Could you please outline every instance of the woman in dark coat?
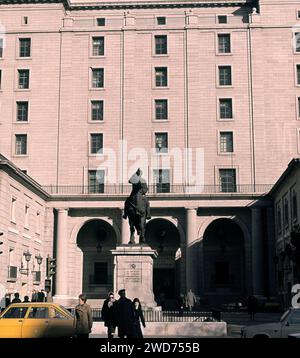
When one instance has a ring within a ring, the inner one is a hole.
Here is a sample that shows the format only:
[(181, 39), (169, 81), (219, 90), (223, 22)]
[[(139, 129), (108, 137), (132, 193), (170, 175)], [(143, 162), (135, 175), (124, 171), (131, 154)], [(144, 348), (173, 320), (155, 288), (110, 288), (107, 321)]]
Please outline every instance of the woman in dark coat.
[(102, 319), (104, 320), (104, 324), (107, 328), (108, 339), (109, 338), (114, 338), (115, 331), (116, 325), (117, 327), (116, 312), (116, 301), (114, 297), (114, 292), (109, 292), (108, 297), (104, 302), (101, 312)]
[(84, 294), (80, 294), (82, 295), (79, 295), (79, 304), (75, 307), (76, 323), (76, 334), (77, 338), (88, 338), (91, 331), (93, 322), (92, 319), (92, 315), (90, 306), (86, 303), (87, 299), (87, 298)]
[(141, 301), (137, 298), (136, 297), (133, 301), (134, 311), (134, 325), (133, 338), (143, 338), (143, 334), (141, 329), (141, 325), (140, 325), (142, 322), (143, 327), (146, 328), (145, 321), (142, 310), (140, 302)]

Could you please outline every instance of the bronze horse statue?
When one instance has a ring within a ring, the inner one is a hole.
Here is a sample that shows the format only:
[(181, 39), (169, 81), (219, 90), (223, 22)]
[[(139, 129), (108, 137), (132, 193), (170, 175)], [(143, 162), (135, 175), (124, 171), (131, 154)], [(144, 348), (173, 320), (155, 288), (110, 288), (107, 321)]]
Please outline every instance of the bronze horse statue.
[(135, 242), (134, 234), (136, 230), (138, 235), (139, 235), (140, 243), (145, 243), (145, 235), (146, 219), (151, 219), (150, 212), (150, 207), (148, 199), (146, 196), (148, 189), (146, 181), (141, 177), (142, 173), (141, 169), (138, 169), (135, 174), (133, 174), (129, 181), (132, 185), (132, 190), (130, 196), (126, 199), (124, 207), (124, 213), (123, 218), (129, 220), (130, 230), (131, 234), (129, 244), (134, 244)]

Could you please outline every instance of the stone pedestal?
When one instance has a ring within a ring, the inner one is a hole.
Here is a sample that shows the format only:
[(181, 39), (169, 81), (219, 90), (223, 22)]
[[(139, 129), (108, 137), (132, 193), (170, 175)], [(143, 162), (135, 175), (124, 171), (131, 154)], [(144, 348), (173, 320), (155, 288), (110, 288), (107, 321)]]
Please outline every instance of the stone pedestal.
[(141, 245), (121, 245), (112, 250), (111, 251), (114, 256), (114, 290), (116, 293), (121, 289), (126, 289), (126, 296), (130, 299), (139, 298), (143, 306), (143, 307), (150, 308), (156, 307), (156, 302), (154, 301), (153, 286), (153, 259), (157, 257), (157, 252), (149, 247), (148, 245)]

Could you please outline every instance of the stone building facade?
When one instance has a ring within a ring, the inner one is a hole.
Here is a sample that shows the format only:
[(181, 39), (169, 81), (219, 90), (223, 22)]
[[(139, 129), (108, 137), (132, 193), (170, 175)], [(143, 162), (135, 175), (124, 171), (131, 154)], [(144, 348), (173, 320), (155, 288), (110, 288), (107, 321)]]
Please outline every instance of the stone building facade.
[(0, 6), (1, 133), (0, 152), (39, 184), (44, 196), (46, 252), (54, 255), (58, 261), (54, 285), (56, 299), (68, 304), (73, 302), (82, 290), (92, 299), (102, 299), (114, 286), (114, 262), (110, 251), (118, 244), (126, 244), (129, 238), (128, 225), (122, 218), (123, 203), (130, 190), (127, 178), (140, 166), (148, 183), (152, 217), (147, 226), (147, 242), (160, 253), (153, 265), (154, 293), (158, 301), (161, 297), (172, 300), (190, 288), (206, 302), (213, 305), (239, 299), (250, 293), (272, 297), (276, 292), (274, 265), (269, 249), (273, 239), (273, 210), (271, 201), (266, 195), (289, 161), (299, 153), (300, 53), (297, 48), (300, 2), (275, 0), (197, 0), (187, 3), (179, 1), (89, 2), (70, 2), (66, 0), (3, 0)]

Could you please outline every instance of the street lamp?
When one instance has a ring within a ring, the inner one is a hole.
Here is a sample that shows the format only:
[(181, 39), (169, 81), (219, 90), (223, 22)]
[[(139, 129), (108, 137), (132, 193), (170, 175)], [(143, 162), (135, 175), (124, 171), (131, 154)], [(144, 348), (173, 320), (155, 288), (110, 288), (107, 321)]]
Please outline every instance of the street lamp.
[(166, 234), (166, 230), (163, 230), (159, 232), (158, 235), (159, 244), (158, 248), (158, 252), (161, 253), (163, 252), (164, 248), (164, 241)]
[(39, 266), (42, 264), (43, 259), (40, 254), (39, 255), (35, 257)]
[(24, 256), (27, 263), (27, 268), (23, 268), (23, 262), (21, 262), (21, 268), (19, 269), (20, 273), (28, 275), (29, 271), (29, 266), (28, 268), (29, 262), (31, 259), (32, 254), (31, 254), (28, 249), (26, 252), (23, 252), (23, 256)]
[(101, 253), (102, 251), (102, 247), (101, 242), (105, 241), (105, 240), (107, 236), (107, 232), (103, 229), (98, 229), (100, 230), (97, 230), (96, 234), (96, 238), (97, 242), (96, 247), (97, 253)]
[(96, 247), (97, 253), (101, 253), (102, 251), (102, 246), (100, 242), (101, 241), (98, 241)]

